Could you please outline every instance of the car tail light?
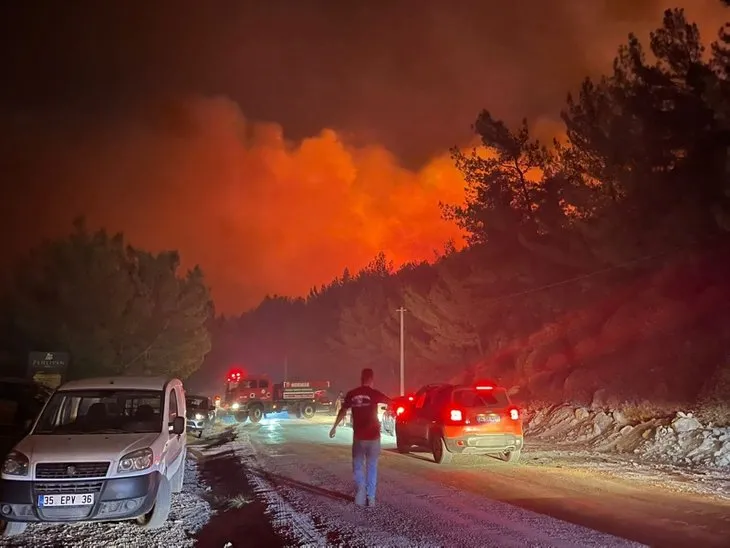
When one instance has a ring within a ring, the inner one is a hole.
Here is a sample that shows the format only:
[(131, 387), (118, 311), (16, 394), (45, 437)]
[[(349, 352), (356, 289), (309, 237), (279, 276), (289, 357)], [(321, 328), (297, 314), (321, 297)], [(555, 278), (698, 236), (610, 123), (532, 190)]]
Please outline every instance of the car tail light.
[(478, 385), (477, 387), (476, 385), (476, 390), (480, 390), (478, 391), (485, 390), (493, 390), (494, 387), (489, 385)]
[(520, 417), (519, 410), (516, 408), (511, 408), (509, 411), (510, 418), (513, 420), (518, 420)]
[(414, 397), (412, 396), (408, 396), (408, 399), (411, 403), (414, 399)]
[(454, 422), (462, 422), (463, 420), (463, 414), (461, 410), (455, 409), (451, 409), (449, 413), (449, 419)]
[(401, 406), (398, 406), (396, 410), (396, 415), (398, 416), (405, 412), (405, 408)]

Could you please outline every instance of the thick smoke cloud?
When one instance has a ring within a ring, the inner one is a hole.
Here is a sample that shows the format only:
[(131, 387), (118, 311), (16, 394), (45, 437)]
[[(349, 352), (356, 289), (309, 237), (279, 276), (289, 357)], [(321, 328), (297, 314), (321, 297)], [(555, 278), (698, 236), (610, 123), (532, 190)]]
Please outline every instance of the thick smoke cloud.
[[(235, 312), (252, 305), (266, 293), (301, 294), (341, 273), (346, 266), (357, 270), (382, 249), (397, 262), (429, 258), (448, 239), (459, 235), (455, 228), (439, 218), (438, 201), (459, 201), (463, 189), (445, 151), (471, 140), (469, 126), (484, 106), (513, 123), (527, 115), (543, 138), (553, 135), (566, 92), (587, 75), (607, 70), (619, 44), (634, 30), (643, 39), (661, 21), (664, 0), (515, 0), (497, 3), (480, 0), (408, 2), (239, 1), (211, 3), (177, 1), (138, 8), (126, 2), (77, 2), (37, 14), (20, 2), (0, 18), (0, 62), (5, 84), (0, 90), (0, 165), (5, 193), (0, 206), (5, 262), (42, 236), (62, 234), (76, 215), (84, 212), (91, 225), (124, 231), (135, 244), (154, 249), (179, 248), (186, 264), (200, 263), (208, 275), (220, 311)], [(717, 0), (676, 0), (698, 24), (709, 42), (728, 15)]]
[(461, 201), (463, 185), (448, 156), (435, 158), (417, 172), (402, 168), (388, 151), (379, 146), (350, 146), (332, 129), (297, 143), (287, 142), (277, 124), (249, 123), (235, 104), (226, 99), (190, 99), (157, 105), (145, 111), (145, 116), (70, 143), (55, 140), (44, 150), (36, 150), (32, 160), (39, 166), (32, 178), (57, 183), (44, 199), (47, 205), (31, 219), (23, 212), (34, 211), (30, 198), (16, 211), (16, 223), (22, 226), (24, 216), (31, 231), (40, 223), (44, 233), (67, 230), (75, 213), (86, 212), (88, 225), (123, 231), (133, 243), (157, 250), (167, 248), (179, 249), (186, 264), (200, 263), (208, 274), (219, 311), (231, 313), (252, 305), (266, 293), (303, 295), (314, 285), (328, 282), (345, 268), (360, 269), (381, 250), (397, 263), (432, 258), (447, 240), (461, 237), (455, 226), (439, 218), (438, 200)]

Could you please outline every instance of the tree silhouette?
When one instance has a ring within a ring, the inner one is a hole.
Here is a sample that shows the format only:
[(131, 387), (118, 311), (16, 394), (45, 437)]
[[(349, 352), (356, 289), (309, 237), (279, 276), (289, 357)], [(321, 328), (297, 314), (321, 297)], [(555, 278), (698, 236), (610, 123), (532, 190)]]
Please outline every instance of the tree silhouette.
[(15, 326), (35, 348), (69, 350), (72, 360), (70, 375), (77, 378), (90, 375), (159, 374), (186, 377), (199, 367), (210, 348), (210, 338), (206, 323), (212, 315), (212, 303), (200, 269), (195, 268), (182, 277), (177, 276), (180, 261), (176, 251), (155, 255), (126, 246), (122, 234), (110, 237), (104, 230), (89, 234), (82, 221), (77, 221), (74, 231), (68, 238), (47, 242), (35, 249), (15, 274), (11, 305)]

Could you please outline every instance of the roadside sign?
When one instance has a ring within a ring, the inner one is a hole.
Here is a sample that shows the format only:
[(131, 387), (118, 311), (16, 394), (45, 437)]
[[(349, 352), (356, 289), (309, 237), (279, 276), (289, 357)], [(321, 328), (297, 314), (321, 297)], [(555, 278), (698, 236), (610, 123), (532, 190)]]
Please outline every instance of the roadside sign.
[(57, 388), (62, 382), (67, 370), (70, 359), (69, 353), (65, 352), (46, 352), (34, 351), (29, 353), (28, 362), (28, 377), (32, 378), (37, 383), (53, 389)]

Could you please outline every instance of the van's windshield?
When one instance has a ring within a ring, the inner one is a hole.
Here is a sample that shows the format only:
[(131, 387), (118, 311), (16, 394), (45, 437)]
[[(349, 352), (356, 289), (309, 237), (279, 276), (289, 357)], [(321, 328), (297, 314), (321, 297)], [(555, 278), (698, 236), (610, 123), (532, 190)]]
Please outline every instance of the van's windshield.
[(162, 431), (162, 415), (164, 392), (148, 390), (116, 390), (105, 390), (63, 391), (55, 393), (42, 413), (38, 422), (32, 433), (36, 435), (43, 434), (99, 434), (150, 433)]

